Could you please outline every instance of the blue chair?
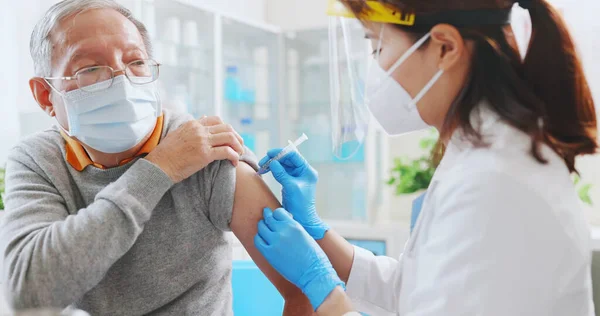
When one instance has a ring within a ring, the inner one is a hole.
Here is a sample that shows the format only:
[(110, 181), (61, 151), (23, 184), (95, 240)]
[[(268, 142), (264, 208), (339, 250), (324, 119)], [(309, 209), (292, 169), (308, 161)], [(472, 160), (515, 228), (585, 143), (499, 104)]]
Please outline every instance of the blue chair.
[(255, 264), (251, 261), (233, 261), (232, 281), (233, 297), (233, 310), (235, 316), (252, 316), (256, 315), (267, 316), (278, 316), (282, 315), (284, 306), (284, 300), (277, 290)]

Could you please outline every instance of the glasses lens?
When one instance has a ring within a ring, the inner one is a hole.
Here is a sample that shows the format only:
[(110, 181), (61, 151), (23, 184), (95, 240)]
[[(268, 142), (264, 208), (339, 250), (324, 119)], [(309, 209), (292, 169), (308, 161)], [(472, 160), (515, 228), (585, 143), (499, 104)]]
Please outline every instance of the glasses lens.
[(158, 79), (159, 71), (159, 67), (158, 63), (152, 60), (139, 60), (128, 64), (126, 71), (128, 76), (132, 83), (137, 84), (145, 84), (153, 82)]
[(85, 91), (91, 92), (103, 90), (108, 88), (112, 84), (113, 74), (112, 70), (108, 67), (104, 66), (97, 66), (84, 69), (79, 71), (76, 76), (79, 88)]

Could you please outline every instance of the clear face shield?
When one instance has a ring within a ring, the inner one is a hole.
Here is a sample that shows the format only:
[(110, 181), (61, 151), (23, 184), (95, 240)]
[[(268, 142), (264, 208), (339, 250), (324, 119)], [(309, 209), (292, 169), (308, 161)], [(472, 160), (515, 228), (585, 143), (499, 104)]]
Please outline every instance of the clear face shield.
[(359, 20), (341, 17), (332, 17), (329, 22), (330, 30), (330, 98), (331, 106), (333, 153), (338, 159), (347, 159), (353, 156), (361, 147), (367, 134), (370, 116), (366, 103), (365, 87), (366, 77), (369, 67), (369, 60), (365, 59), (370, 45), (365, 36), (363, 27)]
[[(388, 112), (387, 105), (391, 102), (403, 102), (388, 93), (395, 90), (398, 94), (397, 88), (398, 84), (391, 76), (395, 69), (421, 45), (424, 40), (416, 45), (397, 61), (400, 61), (388, 69), (382, 69), (379, 62), (379, 53), (386, 27), (391, 27), (388, 23), (402, 24), (409, 25), (414, 22), (414, 16), (391, 11), (376, 1), (367, 1), (372, 11), (369, 20), (381, 26), (378, 40), (372, 41), (365, 36), (365, 26), (341, 3), (335, 0), (330, 0), (328, 11), (330, 18), (329, 24), (330, 56), (330, 80), (332, 123), (332, 139), (334, 155), (340, 159), (348, 159), (358, 151), (363, 144), (367, 134), (372, 113), (380, 124), (387, 119), (392, 125), (405, 124), (403, 115)], [(426, 127), (413, 104), (411, 115), (418, 117), (418, 128)], [(390, 130), (381, 124), (384, 130), (390, 134), (397, 134), (394, 129)], [(410, 97), (406, 92), (402, 99)], [(406, 103), (398, 106), (411, 106)]]

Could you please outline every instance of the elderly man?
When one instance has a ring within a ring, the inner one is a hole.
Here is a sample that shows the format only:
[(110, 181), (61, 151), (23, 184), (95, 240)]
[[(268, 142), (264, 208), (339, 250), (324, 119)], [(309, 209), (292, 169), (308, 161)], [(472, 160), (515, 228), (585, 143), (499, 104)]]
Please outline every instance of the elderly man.
[(34, 97), (42, 109), (57, 121), (57, 127), (23, 140), (12, 152), (7, 165), (6, 194), (6, 214), (0, 230), (3, 261), (3, 286), (7, 287), (8, 299), (15, 308), (58, 307), (75, 307), (97, 315), (232, 315), (231, 272), (231, 250), (225, 231), (233, 230), (255, 261), (286, 299), (286, 313), (301, 314), (311, 313), (310, 306), (303, 294), (274, 271), (255, 249), (252, 241), (264, 207), (276, 208), (280, 205), (251, 166), (240, 155), (244, 150), (240, 136), (217, 118), (206, 118), (196, 121), (185, 115), (162, 111), (155, 83), (159, 75), (159, 65), (151, 59), (150, 42), (145, 28), (129, 11), (111, 0), (65, 0), (53, 6), (35, 28), (30, 42), (37, 77), (31, 78), (30, 85)]

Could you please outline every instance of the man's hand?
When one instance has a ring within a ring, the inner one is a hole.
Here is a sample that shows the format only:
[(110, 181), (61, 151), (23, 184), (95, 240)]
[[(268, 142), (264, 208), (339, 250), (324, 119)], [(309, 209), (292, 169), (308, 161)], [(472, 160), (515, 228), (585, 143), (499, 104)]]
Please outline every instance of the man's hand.
[(237, 132), (229, 125), (224, 124), (220, 117), (205, 117), (186, 123), (170, 134), (145, 158), (161, 168), (171, 179), (175, 183), (181, 182), (213, 162), (220, 160), (229, 160), (236, 167), (241, 156), (244, 152), (243, 140)]

